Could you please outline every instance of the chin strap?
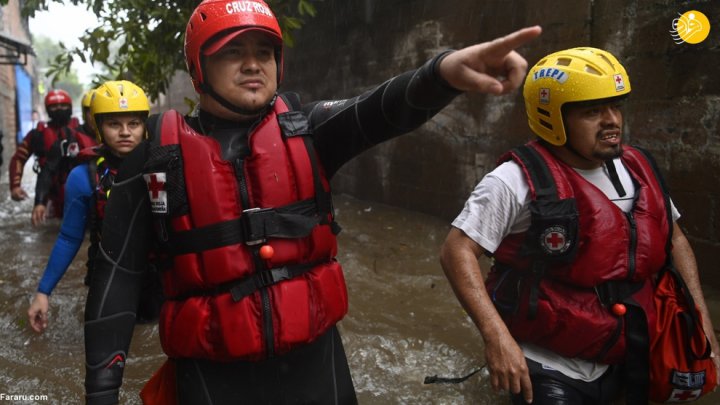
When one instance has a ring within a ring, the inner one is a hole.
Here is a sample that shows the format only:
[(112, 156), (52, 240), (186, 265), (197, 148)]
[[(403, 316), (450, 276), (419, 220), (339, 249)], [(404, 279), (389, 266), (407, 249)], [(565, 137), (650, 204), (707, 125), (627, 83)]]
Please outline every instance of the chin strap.
[(202, 91), (208, 94), (219, 103), (224, 107), (233, 112), (239, 114), (249, 116), (253, 116), (264, 115), (263, 113), (273, 105), (277, 96), (276, 94), (269, 103), (257, 109), (252, 110), (239, 107), (233, 104), (229, 101), (218, 94), (210, 85), (206, 83), (202, 83), (200, 87), (201, 87)]

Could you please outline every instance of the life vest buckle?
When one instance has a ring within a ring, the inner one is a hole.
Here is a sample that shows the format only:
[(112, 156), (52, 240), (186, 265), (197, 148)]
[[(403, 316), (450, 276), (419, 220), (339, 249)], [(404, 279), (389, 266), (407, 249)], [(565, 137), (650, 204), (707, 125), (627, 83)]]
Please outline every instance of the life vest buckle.
[(274, 218), (276, 213), (273, 208), (251, 208), (242, 211), (241, 220), (245, 242), (246, 245), (251, 246), (261, 244), (266, 242), (267, 228), (266, 222), (270, 221)]

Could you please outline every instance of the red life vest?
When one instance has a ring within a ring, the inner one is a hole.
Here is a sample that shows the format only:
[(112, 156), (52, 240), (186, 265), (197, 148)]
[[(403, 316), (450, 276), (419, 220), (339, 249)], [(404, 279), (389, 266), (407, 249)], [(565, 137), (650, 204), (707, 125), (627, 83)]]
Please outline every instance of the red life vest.
[(97, 145), (95, 139), (77, 131), (79, 124), (77, 118), (73, 117), (67, 126), (59, 127), (39, 123), (34, 135), (32, 148), (37, 157), (36, 163), (33, 169), (38, 174), (41, 168), (47, 166), (52, 168), (52, 184), (47, 196), (52, 202), (54, 209), (55, 216), (62, 217), (64, 207), (64, 187), (68, 174), (77, 162), (77, 157), (81, 150)]
[(82, 149), (96, 145), (95, 139), (88, 136), (78, 130), (80, 124), (76, 117), (72, 117), (66, 126), (60, 127), (53, 125), (49, 125), (43, 121), (39, 122), (35, 130), (32, 147), (33, 151), (38, 157), (37, 163), (39, 167), (44, 167), (50, 151), (54, 146), (60, 148), (60, 156), (74, 158)]
[[(536, 344), (566, 357), (576, 357), (609, 364), (623, 361), (626, 351), (626, 326), (621, 314), (615, 315), (612, 310), (614, 304), (624, 304), (631, 300), (644, 310), (649, 324), (654, 325), (655, 313), (652, 297), (651, 276), (663, 268), (667, 258), (666, 249), (671, 229), (669, 200), (653, 167), (639, 150), (626, 146), (621, 159), (636, 183), (637, 193), (632, 211), (626, 214), (595, 187), (569, 166), (557, 159), (537, 142), (531, 142), (523, 150), (536, 153), (521, 155), (517, 149), (505, 155), (500, 160), (514, 159), (522, 168), (530, 185), (532, 225), (527, 232), (512, 234), (505, 238), (494, 254), (496, 264), (488, 277), (487, 287), (511, 332), (518, 341)], [(544, 170), (550, 181), (538, 181), (539, 172)]]
[[(335, 260), (337, 247), (329, 199), (329, 185), (311, 147), (312, 141), (305, 116), (298, 111), (289, 111), (282, 99), (278, 98), (272, 109), (250, 133), (248, 141), (251, 152), (240, 166), (223, 160), (217, 140), (194, 131), (176, 111), (168, 111), (159, 118), (159, 145), (154, 149), (144, 171), (159, 234), (172, 258), (172, 266), (162, 274), (165, 300), (160, 317), (160, 336), (164, 351), (170, 357), (201, 358), (217, 361), (256, 360), (284, 353), (314, 340), (343, 317), (347, 311), (347, 293), (341, 267)], [(270, 246), (274, 253), (268, 258), (259, 254)]]

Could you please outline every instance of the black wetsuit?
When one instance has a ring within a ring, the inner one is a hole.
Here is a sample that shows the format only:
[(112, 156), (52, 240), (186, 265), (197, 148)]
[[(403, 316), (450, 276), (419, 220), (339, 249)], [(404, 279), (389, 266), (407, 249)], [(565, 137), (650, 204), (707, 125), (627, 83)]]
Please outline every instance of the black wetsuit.
[[(102, 242), (87, 300), (85, 313), (86, 389), (88, 404), (109, 404), (117, 401), (126, 354), (130, 344), (147, 249), (155, 236), (146, 185), (141, 175), (150, 150), (148, 141), (135, 149), (125, 160), (116, 178), (111, 199), (106, 207)], [(315, 342), (284, 355), (258, 362), (239, 361), (227, 363), (217, 363), (201, 360), (177, 359), (178, 398), (182, 404), (268, 403), (273, 404), (343, 404), (356, 402), (347, 362), (337, 329), (333, 327)], [(345, 100), (313, 102), (300, 108), (308, 117), (319, 160), (329, 179), (345, 163), (370, 147), (415, 129), (432, 117), (460, 93), (447, 85), (437, 76), (436, 67), (446, 53), (437, 56), (420, 68), (400, 75), (357, 97)], [(219, 140), (224, 159), (231, 160), (248, 152), (246, 138), (249, 125), (218, 119), (201, 110), (198, 116), (185, 119), (197, 131)]]

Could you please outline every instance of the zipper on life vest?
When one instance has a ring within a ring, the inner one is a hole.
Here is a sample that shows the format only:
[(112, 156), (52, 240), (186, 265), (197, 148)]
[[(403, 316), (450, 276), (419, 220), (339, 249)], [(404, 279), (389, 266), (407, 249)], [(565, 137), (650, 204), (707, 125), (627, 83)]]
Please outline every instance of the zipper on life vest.
[(634, 277), (636, 270), (636, 260), (637, 238), (637, 229), (636, 222), (633, 216), (632, 212), (626, 212), (625, 214), (628, 220), (630, 227), (630, 240), (629, 244), (628, 267), (628, 279), (632, 279)]
[[(270, 358), (274, 356), (274, 332), (272, 318), (272, 312), (270, 298), (267, 288), (263, 288), (259, 290), (262, 308), (263, 328), (263, 334), (267, 357)], [(242, 208), (246, 210), (250, 208), (249, 197), (247, 186), (246, 177), (244, 171), (244, 159), (241, 157), (235, 160), (235, 173), (238, 184)], [(259, 253), (260, 245), (247, 246), (251, 251), (256, 272), (267, 271), (265, 261), (260, 258)]]

